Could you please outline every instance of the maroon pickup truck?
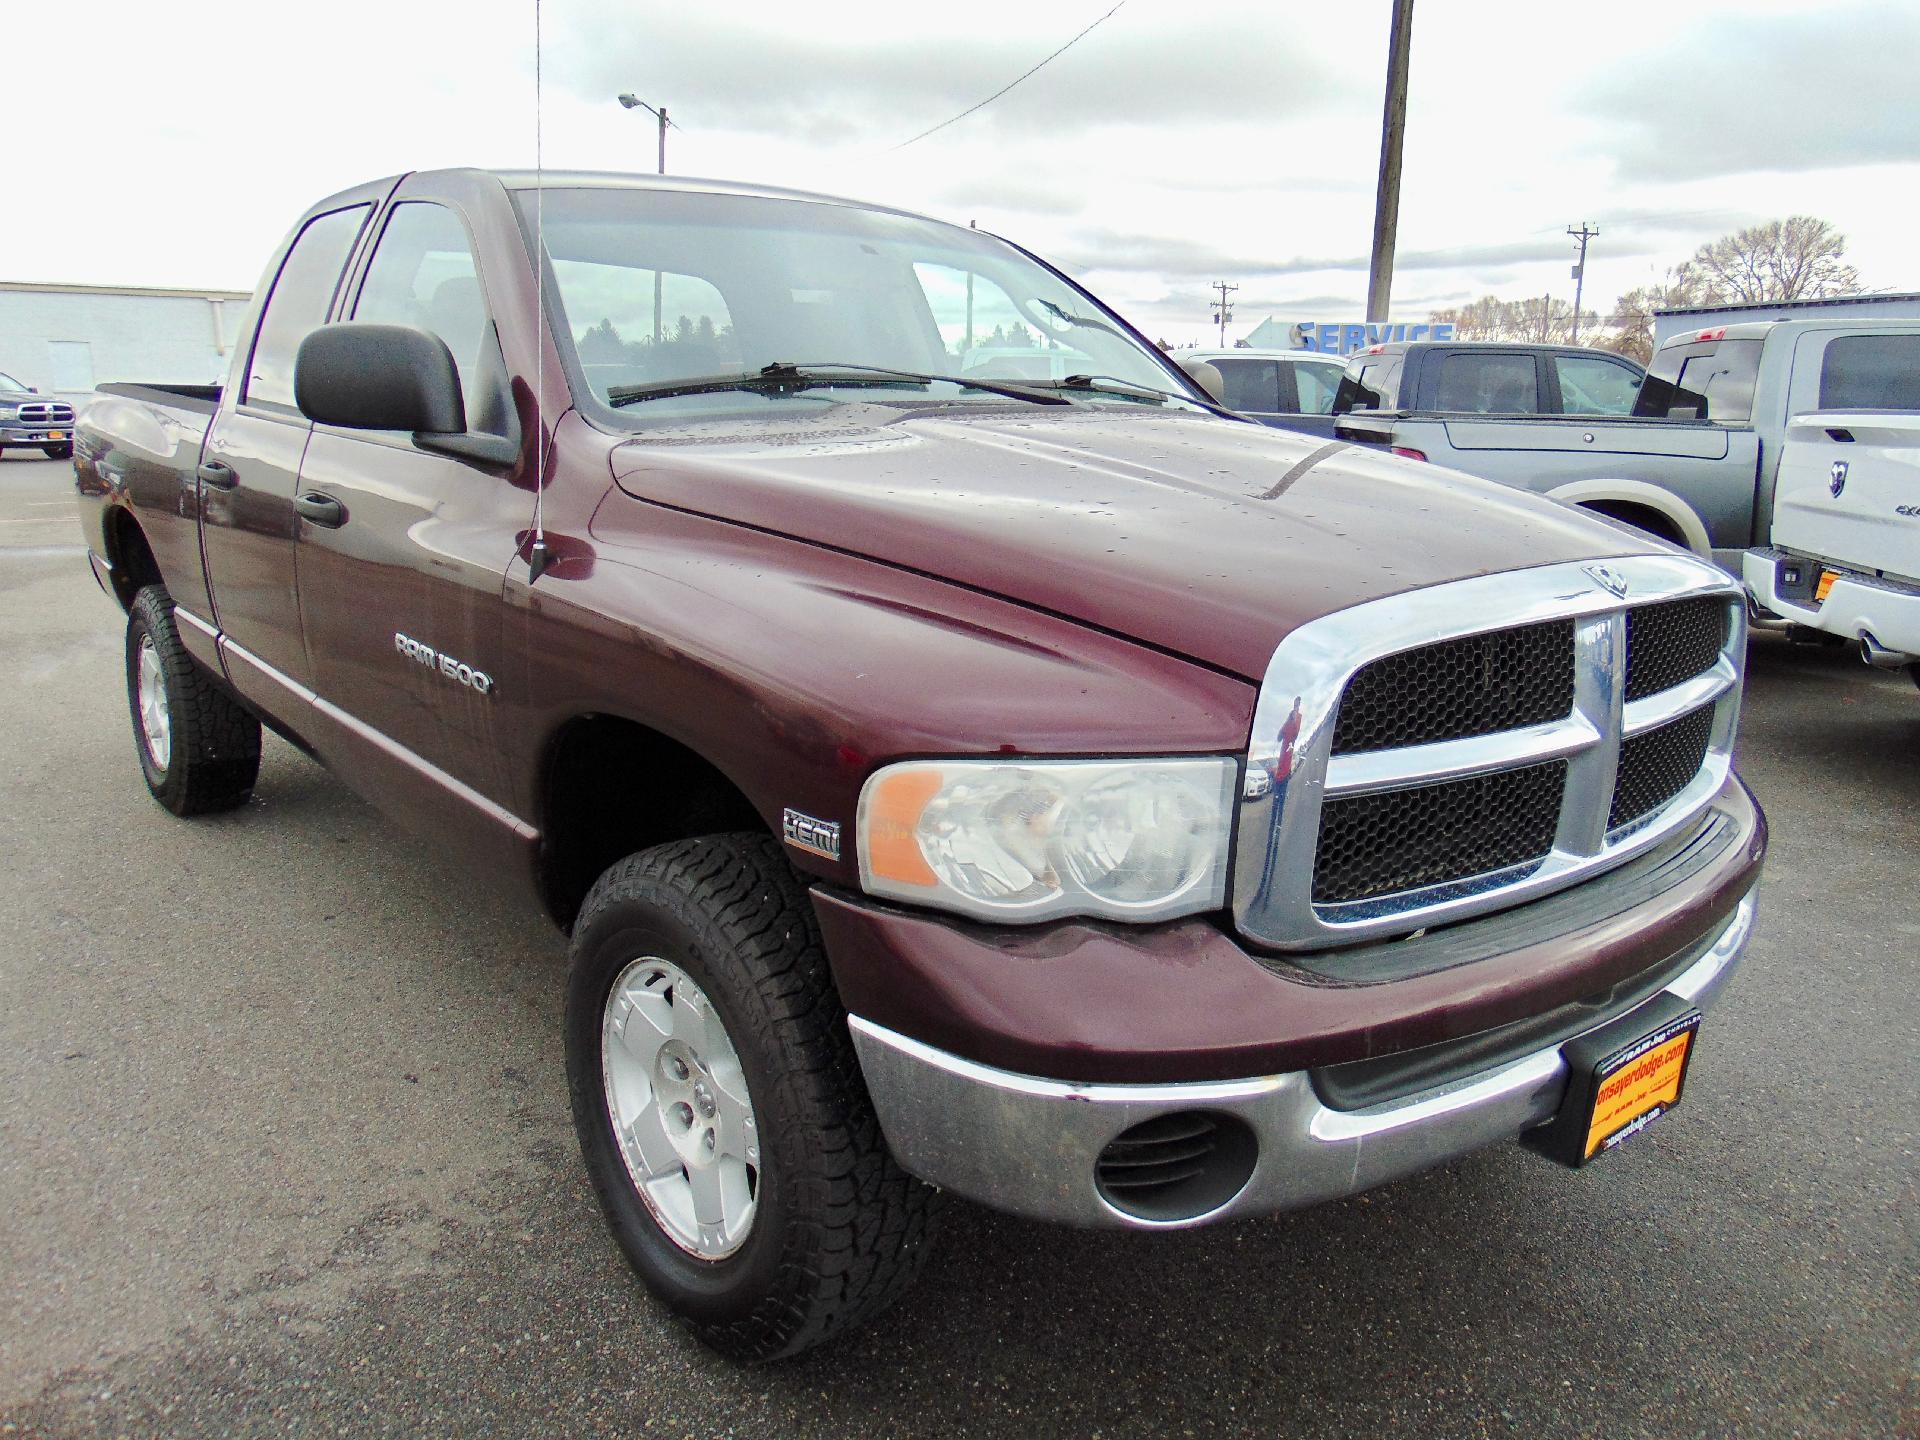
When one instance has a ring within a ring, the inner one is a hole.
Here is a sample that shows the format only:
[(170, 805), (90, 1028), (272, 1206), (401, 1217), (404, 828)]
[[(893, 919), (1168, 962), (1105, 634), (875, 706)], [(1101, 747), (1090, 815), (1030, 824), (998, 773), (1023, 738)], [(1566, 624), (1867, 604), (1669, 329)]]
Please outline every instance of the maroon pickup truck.
[(181, 816), (244, 804), (256, 779), (263, 724), (318, 758), (485, 886), (521, 885), (572, 938), (566, 1057), (581, 1149), (616, 1239), (648, 1286), (710, 1343), (745, 1359), (791, 1354), (873, 1314), (906, 1286), (927, 1254), (942, 1190), (1028, 1217), (1137, 1230), (1192, 1226), (1335, 1198), (1514, 1136), (1570, 1165), (1605, 1153), (1677, 1102), (1699, 1023), (1748, 941), (1765, 822), (1730, 767), (1745, 641), (1741, 592), (1724, 574), (1660, 542), (1513, 489), (1237, 420), (1074, 282), (1007, 241), (880, 207), (697, 180), (458, 171), (383, 179), (316, 204), (273, 258), (224, 387), (111, 387), (80, 424), (75, 467), (95, 575), (127, 611), (126, 667), (138, 759), (154, 797)]

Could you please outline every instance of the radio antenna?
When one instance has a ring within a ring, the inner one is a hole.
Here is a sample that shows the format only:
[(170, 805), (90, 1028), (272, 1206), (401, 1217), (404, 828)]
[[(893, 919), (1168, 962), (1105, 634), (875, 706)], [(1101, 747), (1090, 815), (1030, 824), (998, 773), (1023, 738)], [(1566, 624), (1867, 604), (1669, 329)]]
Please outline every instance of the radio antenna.
[(543, 146), (542, 115), (542, 0), (534, 0), (535, 24), (535, 170), (536, 217), (533, 268), (536, 285), (536, 316), (535, 339), (536, 369), (535, 404), (536, 425), (535, 452), (536, 463), (533, 535), (528, 557), (530, 585), (536, 582), (552, 562), (544, 534), (543, 511), (551, 444), (545, 405), (544, 356), (546, 345)]

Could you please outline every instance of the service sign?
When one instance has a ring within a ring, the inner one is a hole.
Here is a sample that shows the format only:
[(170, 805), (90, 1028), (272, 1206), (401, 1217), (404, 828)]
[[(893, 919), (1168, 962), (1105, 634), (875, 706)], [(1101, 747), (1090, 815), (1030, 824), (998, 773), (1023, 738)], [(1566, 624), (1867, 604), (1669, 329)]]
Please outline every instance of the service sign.
[(1420, 323), (1302, 322), (1291, 327), (1294, 348), (1329, 354), (1346, 355), (1376, 344), (1421, 340), (1450, 341), (1456, 337), (1453, 323)]

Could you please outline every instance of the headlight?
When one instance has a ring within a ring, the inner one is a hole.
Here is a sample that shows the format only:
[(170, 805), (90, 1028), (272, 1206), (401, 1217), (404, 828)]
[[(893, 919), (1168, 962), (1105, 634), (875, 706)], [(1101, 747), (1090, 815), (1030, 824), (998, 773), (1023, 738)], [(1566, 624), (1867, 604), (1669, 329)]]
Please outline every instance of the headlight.
[(876, 772), (863, 787), (856, 821), (861, 883), (872, 895), (949, 909), (987, 920), (1033, 922), (1067, 914), (1147, 922), (1216, 909), (1224, 903), (1228, 846), (1238, 771), (1231, 758), (1104, 761), (936, 761), (899, 763)]
[(20, 412), (17, 406), (0, 405), (0, 421), (16, 421)]

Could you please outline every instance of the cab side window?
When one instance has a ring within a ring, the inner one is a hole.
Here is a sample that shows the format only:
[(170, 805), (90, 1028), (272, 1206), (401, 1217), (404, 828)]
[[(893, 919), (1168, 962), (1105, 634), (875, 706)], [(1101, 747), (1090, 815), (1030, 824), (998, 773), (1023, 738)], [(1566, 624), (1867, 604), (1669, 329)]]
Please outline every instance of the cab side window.
[(294, 363), (300, 342), (326, 320), (349, 253), (372, 207), (361, 205), (323, 214), (308, 222), (290, 249), (269, 293), (257, 332), (241, 398), (244, 402), (294, 409)]
[(1639, 376), (1625, 366), (1603, 359), (1560, 355), (1553, 358), (1562, 397), (1562, 414), (1623, 416), (1631, 413), (1639, 391)]
[(1222, 375), (1226, 407), (1235, 411), (1255, 413), (1274, 413), (1281, 409), (1278, 393), (1277, 363), (1271, 360), (1245, 359), (1223, 357), (1210, 361)]
[(424, 202), (404, 202), (394, 207), (379, 240), (353, 313), (356, 321), (412, 326), (435, 334), (448, 345), (458, 371), (470, 427), (489, 404), (490, 392), (481, 384), (488, 357), (497, 346), (487, 312), (470, 241), (462, 221), (446, 206)]
[(1450, 353), (1441, 358), (1433, 408), (1442, 411), (1490, 414), (1536, 414), (1539, 410), (1537, 367), (1533, 354), (1486, 354)]

